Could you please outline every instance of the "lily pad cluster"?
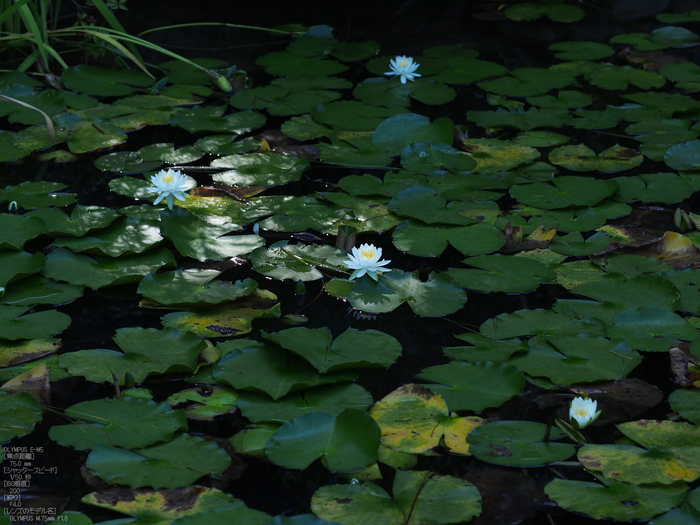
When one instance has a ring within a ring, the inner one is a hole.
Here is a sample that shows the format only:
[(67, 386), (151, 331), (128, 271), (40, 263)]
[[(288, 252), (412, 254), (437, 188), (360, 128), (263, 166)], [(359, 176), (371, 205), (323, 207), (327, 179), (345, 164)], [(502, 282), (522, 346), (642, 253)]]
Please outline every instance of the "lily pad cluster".
[[(700, 384), (700, 219), (689, 200), (700, 187), (700, 104), (688, 91), (700, 85), (697, 67), (677, 56), (662, 67), (648, 67), (654, 55), (618, 54), (623, 45), (668, 53), (694, 45), (698, 35), (676, 26), (613, 37), (609, 42), (561, 41), (548, 46), (552, 67), (507, 67), (457, 45), (431, 47), (412, 58), (420, 77), (388, 76), (391, 60), (375, 41), (340, 42), (322, 25), (256, 61), (273, 78), (267, 86), (252, 78), (223, 99), (206, 73), (174, 61), (160, 65), (160, 77), (83, 65), (66, 70), (60, 93), (19, 72), (0, 75), (0, 93), (39, 108), (55, 120), (56, 138), (51, 140), (42, 116), (23, 106), (1, 101), (0, 112), (18, 131), (0, 131), (1, 162), (34, 155), (46, 162), (101, 151), (94, 163), (123, 207), (86, 206), (62, 184), (43, 181), (14, 183), (0, 190), (0, 342), (2, 443), (18, 443), (32, 432), (45, 432), (56, 445), (82, 451), (85, 471), (105, 483), (81, 500), (144, 521), (163, 523), (463, 523), (489, 511), (490, 486), (463, 465), (506, 472), (555, 464), (564, 480), (541, 468), (535, 477), (546, 495), (563, 510), (602, 519), (697, 523), (700, 501), (695, 485), (700, 475), (698, 388)], [(121, 326), (100, 347), (64, 345), (57, 336), (71, 327), (72, 303), (110, 287), (130, 296), (157, 326)], [(273, 517), (216, 488), (245, 477), (245, 466), (322, 480), (304, 497), (313, 515)], [(584, 7), (559, 0), (512, 4), (497, 15), (511, 23), (574, 23), (585, 16)], [(171, 209), (153, 204), (152, 173), (175, 166), (190, 177), (193, 189)], [(565, 417), (574, 394), (596, 399), (602, 416), (575, 439), (552, 423)], [(369, 241), (381, 247), (391, 270), (351, 279), (347, 251)], [(61, 410), (65, 421), (41, 425), (51, 390), (67, 379), (83, 386)], [(168, 126), (188, 132), (187, 139), (131, 147), (129, 133), (148, 126)], [(646, 362), (670, 362), (668, 374), (680, 386), (670, 394), (637, 377)], [(667, 396), (674, 419), (656, 420), (644, 414)], [(316, 300), (328, 311), (349, 308), (347, 318), (320, 318)], [(443, 106), (470, 99), (472, 108), (457, 114)], [(425, 339), (411, 341), (409, 324), (426, 330)], [(66, 521), (92, 523), (85, 514), (65, 512)], [(221, 60), (200, 60), (204, 68), (224, 66)], [(448, 475), (437, 462), (442, 456), (454, 467)], [(603, 130), (616, 136), (607, 143), (597, 139)], [(623, 440), (612, 441), (612, 424)], [(661, 23), (684, 23), (667, 15)]]

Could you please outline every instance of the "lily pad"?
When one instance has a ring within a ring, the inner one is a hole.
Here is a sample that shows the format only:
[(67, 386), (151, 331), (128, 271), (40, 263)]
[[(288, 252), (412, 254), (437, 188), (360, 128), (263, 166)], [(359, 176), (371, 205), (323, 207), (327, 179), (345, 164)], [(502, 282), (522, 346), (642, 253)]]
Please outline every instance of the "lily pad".
[(427, 472), (398, 470), (393, 485), (394, 500), (380, 487), (370, 482), (356, 485), (330, 485), (320, 488), (313, 496), (311, 506), (314, 513), (324, 519), (351, 525), (362, 525), (369, 522), (384, 525), (417, 525), (423, 523), (432, 523), (436, 525), (463, 523), (481, 514), (481, 496), (477, 488), (467, 481), (450, 476), (441, 476)]
[[(482, 425), (474, 430), (469, 437), (471, 453), (477, 458), (483, 461), (500, 465), (527, 467), (543, 465), (557, 461), (563, 461), (575, 454), (576, 448), (572, 445), (551, 441), (563, 437), (563, 433), (554, 427), (548, 433), (548, 427), (544, 424), (528, 421), (497, 421)], [(545, 432), (549, 439), (545, 440)]]
[(568, 511), (582, 513), (597, 520), (608, 519), (614, 519), (620, 521), (647, 520), (680, 504), (685, 496), (687, 489), (686, 484), (680, 484), (664, 487), (642, 487), (606, 480), (606, 486), (597, 483), (556, 479), (548, 484), (545, 488), (545, 493), (560, 506)]
[(219, 475), (231, 464), (231, 457), (213, 441), (207, 441), (199, 437), (182, 434), (167, 443), (129, 451), (114, 447), (96, 445), (86, 460), (86, 467), (95, 475), (109, 483), (123, 484), (134, 488), (148, 486), (155, 488), (175, 488), (186, 487), (205, 475)]
[(403, 350), (397, 340), (385, 333), (375, 330), (358, 330), (350, 328), (341, 334), (331, 343), (331, 334), (327, 328), (311, 329), (303, 327), (297, 327), (272, 333), (262, 333), (265, 338), (302, 357), (314, 366), (321, 373), (347, 368), (375, 366), (387, 368), (396, 362)]
[(478, 269), (471, 269), (451, 268), (447, 273), (464, 288), (486, 292), (505, 292), (509, 293), (530, 291), (555, 278), (555, 272), (547, 266), (537, 261), (519, 257), (512, 257), (496, 254), (469, 258), (463, 262)]
[(250, 390), (256, 392), (263, 392), (276, 400), (294, 391), (301, 390), (314, 386), (354, 380), (357, 376), (357, 372), (337, 372), (321, 374), (305, 361), (297, 357), (290, 357), (285, 351), (270, 345), (259, 344), (234, 351), (226, 355), (218, 364), (213, 374), (214, 378), (217, 382), (227, 384), (236, 389)]
[(68, 425), (53, 426), (49, 432), (49, 437), (63, 446), (69, 446), (81, 450), (93, 449), (95, 445), (116, 446), (128, 449), (141, 448), (162, 441), (169, 441), (177, 430), (187, 430), (187, 422), (182, 410), (174, 410), (167, 404), (129, 397), (113, 399), (102, 399), (75, 404), (64, 411), (67, 417), (88, 422), (88, 423), (76, 421)]
[(573, 146), (561, 146), (550, 153), (549, 159), (551, 163), (575, 171), (600, 171), (608, 173), (623, 171), (639, 166), (643, 160), (643, 156), (634, 150), (616, 145), (597, 155), (587, 146), (582, 144)]
[(352, 409), (346, 409), (337, 416), (323, 412), (311, 412), (304, 414), (285, 423), (272, 435), (265, 449), (266, 457), (275, 463), (286, 468), (304, 469), (320, 458), (330, 472), (349, 472), (361, 470), (375, 461), (380, 438), (380, 429), (376, 422), (364, 412)]
[(482, 363), (452, 363), (444, 365), (439, 365), (427, 368), (415, 376), (421, 379), (433, 382), (438, 384), (424, 385), (443, 397), (451, 412), (466, 410), (479, 412), (489, 407), (498, 407), (521, 392), (525, 384), (525, 378), (522, 372), (515, 367), (504, 363), (480, 362)]

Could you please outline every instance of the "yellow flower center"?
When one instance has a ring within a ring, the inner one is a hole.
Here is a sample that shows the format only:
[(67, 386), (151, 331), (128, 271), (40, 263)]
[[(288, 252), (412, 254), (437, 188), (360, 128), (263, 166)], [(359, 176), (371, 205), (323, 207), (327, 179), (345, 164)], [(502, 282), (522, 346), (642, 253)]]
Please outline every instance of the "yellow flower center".
[(579, 417), (580, 418), (588, 416), (588, 412), (586, 409), (580, 408), (574, 411), (575, 415)]
[(367, 259), (371, 259), (376, 255), (376, 251), (374, 249), (370, 248), (364, 248), (360, 253), (361, 257)]
[(167, 174), (163, 176), (163, 181), (167, 183), (172, 183), (174, 179), (173, 178), (172, 174), (168, 173)]
[(409, 66), (409, 61), (404, 59), (405, 60), (400, 60), (398, 63), (401, 68), (404, 68)]

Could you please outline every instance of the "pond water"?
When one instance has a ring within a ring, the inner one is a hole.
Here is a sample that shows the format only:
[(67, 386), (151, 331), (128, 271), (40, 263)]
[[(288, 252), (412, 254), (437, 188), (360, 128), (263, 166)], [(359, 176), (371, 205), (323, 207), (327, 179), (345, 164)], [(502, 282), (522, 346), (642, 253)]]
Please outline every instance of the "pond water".
[[(58, 144), (47, 143), (42, 119), (3, 103), (0, 278), (6, 292), (0, 300), (0, 379), (0, 436), (5, 448), (2, 524), (15, 522), (24, 511), (35, 522), (187, 524), (212, 523), (374, 523), (577, 524), (608, 519), (673, 524), (700, 523), (700, 400), (697, 361), (700, 357), (700, 216), (695, 214), (700, 186), (698, 2), (448, 2), (436, 9), (424, 2), (281, 5), (229, 5), (218, 12), (145, 1), (116, 13), (132, 35), (160, 26), (212, 21), (269, 27), (299, 22), (311, 33), (295, 38), (232, 27), (182, 27), (146, 34), (147, 39), (230, 77), (235, 93), (221, 92), (206, 73), (144, 49), (143, 58), (157, 78), (116, 69), (109, 54), (63, 74), (68, 96), (12, 73), (0, 76), (0, 93), (40, 107), (57, 121)], [(174, 166), (188, 176), (186, 201), (153, 206), (152, 175)], [(346, 251), (362, 244), (377, 246), (389, 264), (371, 275), (350, 279)], [(570, 422), (569, 405), (576, 395), (596, 399), (601, 417), (580, 431)], [(420, 64), (408, 83), (387, 74), (390, 60), (407, 54)], [(47, 153), (62, 152), (68, 163), (51, 161)], [(33, 451), (33, 459), (6, 455)]]

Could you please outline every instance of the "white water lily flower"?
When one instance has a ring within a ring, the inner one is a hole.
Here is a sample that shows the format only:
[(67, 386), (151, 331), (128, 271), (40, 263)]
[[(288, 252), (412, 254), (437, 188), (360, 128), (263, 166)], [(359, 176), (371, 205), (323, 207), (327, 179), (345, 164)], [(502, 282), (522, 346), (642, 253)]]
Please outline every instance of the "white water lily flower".
[(165, 198), (169, 209), (173, 210), (174, 198), (185, 202), (187, 196), (184, 192), (190, 189), (189, 181), (186, 176), (175, 170), (168, 169), (167, 172), (162, 170), (150, 178), (155, 187), (148, 187), (147, 190), (152, 192), (159, 193), (159, 195), (154, 202), (154, 206), (158, 204)]
[(404, 56), (398, 56), (390, 61), (390, 67), (392, 71), (384, 73), (387, 75), (400, 75), (401, 84), (405, 84), (407, 80), (414, 81), (414, 77), (421, 77), (422, 75), (415, 73), (420, 64), (414, 62), (412, 57)]
[(581, 429), (588, 426), (600, 416), (601, 411), (596, 412), (597, 406), (597, 402), (588, 398), (577, 397), (572, 400), (569, 413), (571, 422), (574, 427)]
[(350, 280), (361, 277), (366, 274), (376, 281), (378, 278), (376, 272), (380, 270), (384, 272), (390, 272), (392, 270), (381, 268), (391, 262), (390, 260), (381, 261), (382, 249), (378, 248), (371, 244), (362, 244), (359, 248), (355, 247), (352, 248), (352, 254), (348, 254), (350, 259), (343, 262), (354, 271), (350, 277)]

